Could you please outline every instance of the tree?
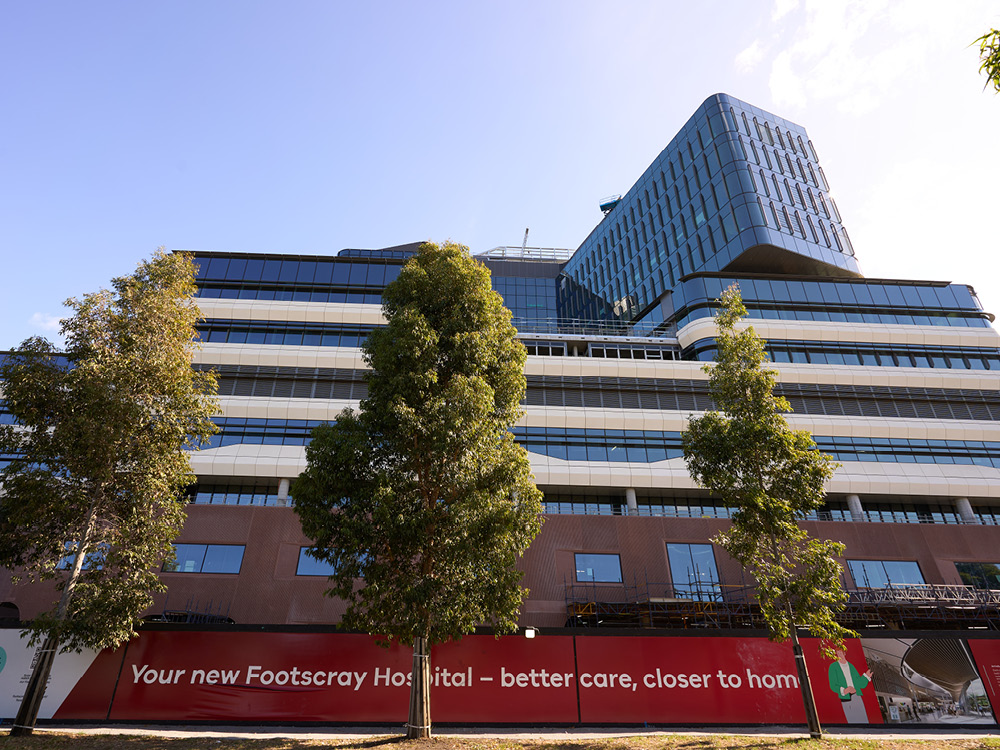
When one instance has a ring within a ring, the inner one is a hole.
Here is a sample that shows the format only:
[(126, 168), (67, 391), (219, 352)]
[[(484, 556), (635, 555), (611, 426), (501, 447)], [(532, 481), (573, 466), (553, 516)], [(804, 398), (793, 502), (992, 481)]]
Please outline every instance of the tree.
[(209, 416), (217, 410), (214, 374), (192, 370), (198, 310), (194, 302), (194, 263), (188, 255), (157, 252), (132, 275), (113, 279), (113, 288), (66, 301), (73, 314), (62, 321), (65, 351), (40, 338), (27, 339), (0, 364), (4, 400), (15, 424), (0, 427), (0, 453), (15, 457), (0, 472), (0, 563), (25, 581), (55, 580), (60, 595), (52, 610), (36, 617), (28, 627), (33, 645), (44, 640), (11, 734), (31, 734), (56, 650), (117, 647), (134, 635), (140, 614), (152, 604), (152, 592), (165, 590), (156, 574), (173, 554), (172, 543), (185, 520), (183, 489), (194, 481), (185, 447), (197, 446), (215, 431)]
[(830, 457), (819, 452), (808, 431), (791, 430), (782, 413), (791, 411), (788, 401), (773, 394), (777, 374), (764, 366), (767, 360), (763, 342), (750, 326), (738, 332), (737, 327), (746, 310), (735, 285), (723, 293), (716, 321), (718, 329), (716, 364), (704, 367), (710, 375), (710, 388), (717, 410), (692, 419), (683, 437), (684, 455), (692, 478), (736, 509), (730, 529), (713, 539), (756, 578), (759, 605), (773, 641), (792, 641), (810, 732), (818, 738), (821, 732), (797, 629), (803, 626), (826, 642), (828, 651), (842, 645), (844, 637), (855, 634), (836, 623), (834, 616), (847, 600), (840, 581), (841, 568), (837, 560), (845, 546), (833, 541), (812, 539), (797, 522), (822, 506), (826, 484), (837, 467)]
[(491, 289), (489, 271), (469, 256), (467, 248), (447, 242), (442, 247), (425, 243), (382, 294), (386, 327), (374, 330), (363, 345), (369, 391), (358, 412), (347, 408), (334, 423), (317, 427), (307, 451), (307, 469), (291, 486), (304, 533), (315, 541), (311, 554), (334, 565), (329, 594), (348, 602), (342, 626), (413, 644), (414, 658), (407, 736), (430, 737), (430, 645), (470, 634), (478, 624), (490, 624), (499, 632), (514, 632), (520, 605), (525, 595), (515, 563), (539, 530), (541, 507), (525, 449), (515, 442), (509, 428), (521, 415), (526, 354), (500, 296)]
[(980, 72), (985, 74), (987, 78), (987, 87), (992, 85), (996, 92), (1000, 93), (1000, 30), (992, 29), (976, 40), (980, 45), (980, 55), (981, 61)]

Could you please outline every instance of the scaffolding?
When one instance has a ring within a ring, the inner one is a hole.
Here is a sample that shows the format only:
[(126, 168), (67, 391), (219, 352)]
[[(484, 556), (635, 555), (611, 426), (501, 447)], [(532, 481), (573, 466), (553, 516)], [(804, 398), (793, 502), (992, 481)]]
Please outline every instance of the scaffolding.
[[(767, 629), (752, 585), (745, 581), (735, 586), (699, 580), (683, 585), (650, 581), (645, 575), (621, 584), (565, 582), (567, 627), (706, 629)], [(885, 587), (848, 590), (848, 601), (837, 617), (838, 622), (852, 628), (882, 628), (896, 630), (935, 629), (941, 630), (972, 629), (1000, 630), (1000, 592), (963, 585), (921, 584), (891, 584)]]
[(229, 606), (227, 603), (224, 613), (222, 602), (217, 605), (210, 599), (206, 605), (190, 597), (182, 608), (170, 609), (169, 596), (161, 612), (144, 617), (143, 621), (165, 623), (203, 625), (220, 624), (234, 624), (234, 620), (229, 617)]

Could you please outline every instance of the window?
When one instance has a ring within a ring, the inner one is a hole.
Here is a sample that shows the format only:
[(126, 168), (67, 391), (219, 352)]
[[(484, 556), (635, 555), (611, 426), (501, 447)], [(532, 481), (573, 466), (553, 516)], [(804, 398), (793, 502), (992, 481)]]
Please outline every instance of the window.
[(619, 583), (623, 581), (621, 570), (619, 554), (593, 554), (577, 553), (575, 557), (576, 571), (576, 578), (577, 582)]
[[(105, 559), (108, 546), (102, 542), (97, 544), (97, 549), (94, 549), (85, 555), (82, 567), (82, 570), (87, 570), (94, 569), (98, 570), (102, 569)], [(75, 557), (77, 546), (77, 542), (64, 542), (64, 549), (67, 553), (62, 557), (57, 565), (57, 569), (62, 570), (69, 570), (73, 563)]]
[(695, 544), (667, 543), (667, 549), (671, 575), (673, 582), (674, 596), (678, 598), (688, 598), (701, 601), (722, 601), (720, 581), (711, 544)]
[(1000, 563), (964, 562), (956, 562), (955, 564), (963, 583), (978, 589), (1000, 590)]
[(848, 560), (848, 566), (857, 588), (886, 588), (890, 586), (921, 584), (925, 583), (918, 564), (914, 561), (874, 561)]
[(163, 572), (238, 574), (240, 571), (245, 545), (203, 544), (174, 544), (175, 560), (164, 565)]
[(297, 576), (321, 576), (328, 577), (332, 575), (336, 572), (336, 567), (330, 562), (318, 560), (307, 554), (313, 548), (307, 547), (301, 547), (299, 555), (296, 573)]

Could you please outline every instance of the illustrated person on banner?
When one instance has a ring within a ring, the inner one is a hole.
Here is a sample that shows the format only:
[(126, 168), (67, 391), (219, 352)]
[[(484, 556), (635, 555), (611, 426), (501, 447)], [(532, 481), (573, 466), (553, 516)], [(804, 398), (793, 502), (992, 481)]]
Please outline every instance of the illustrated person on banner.
[(835, 649), (836, 660), (830, 665), (829, 676), (830, 689), (840, 698), (844, 713), (846, 722), (850, 724), (863, 724), (868, 723), (867, 713), (862, 698), (862, 690), (869, 685), (872, 678), (872, 673), (870, 669), (861, 675), (854, 666), (847, 661), (845, 651), (841, 649)]

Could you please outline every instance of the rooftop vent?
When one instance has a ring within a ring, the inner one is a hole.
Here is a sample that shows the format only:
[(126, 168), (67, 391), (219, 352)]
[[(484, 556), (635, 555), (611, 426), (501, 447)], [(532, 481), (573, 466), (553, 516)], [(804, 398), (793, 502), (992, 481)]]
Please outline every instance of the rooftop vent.
[(600, 210), (606, 215), (612, 211), (621, 201), (621, 195), (617, 194), (605, 198), (600, 201)]

